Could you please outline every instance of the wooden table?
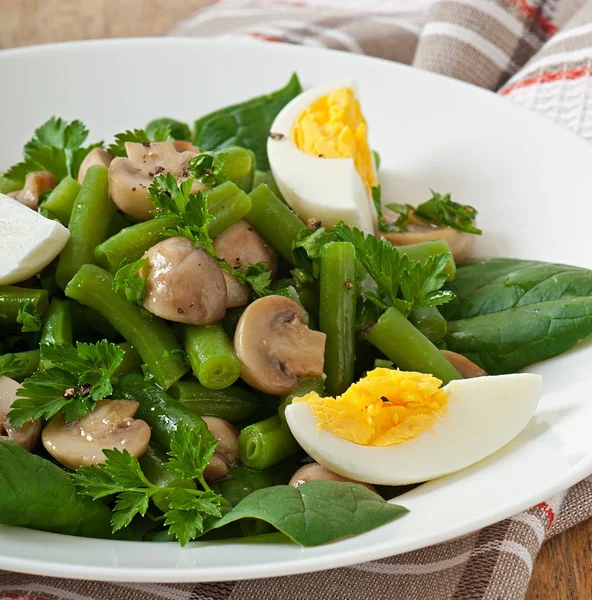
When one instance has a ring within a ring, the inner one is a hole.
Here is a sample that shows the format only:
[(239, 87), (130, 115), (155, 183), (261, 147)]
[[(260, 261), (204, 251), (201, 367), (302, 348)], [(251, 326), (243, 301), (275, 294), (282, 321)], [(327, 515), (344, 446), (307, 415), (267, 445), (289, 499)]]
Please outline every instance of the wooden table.
[[(165, 33), (177, 22), (189, 16), (208, 0), (0, 0), (0, 48), (80, 39), (160, 35)], [(531, 585), (526, 600), (592, 600), (592, 576), (590, 569), (592, 550), (592, 521), (582, 524), (551, 540), (543, 548), (535, 564)]]

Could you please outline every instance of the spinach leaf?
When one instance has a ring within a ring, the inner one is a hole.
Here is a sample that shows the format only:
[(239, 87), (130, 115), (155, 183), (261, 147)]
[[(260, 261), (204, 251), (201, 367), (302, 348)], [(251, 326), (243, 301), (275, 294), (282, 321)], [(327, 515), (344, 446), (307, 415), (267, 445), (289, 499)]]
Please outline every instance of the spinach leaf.
[(158, 130), (164, 127), (168, 127), (169, 129), (170, 135), (173, 139), (178, 140), (190, 141), (192, 139), (191, 130), (187, 124), (171, 118), (164, 117), (162, 118), (156, 119), (149, 122), (145, 129), (147, 136), (153, 139)]
[(366, 532), (392, 521), (409, 512), (403, 507), (388, 503), (378, 495), (363, 486), (354, 483), (316, 480), (305, 484), (297, 488), (285, 485), (275, 486), (257, 490), (240, 501), (233, 510), (222, 517), (215, 526), (219, 527), (243, 518), (255, 518), (269, 523), (296, 542), (303, 546), (315, 546)]
[(29, 452), (13, 442), (0, 440), (0, 524), (18, 526), (51, 532), (89, 537), (112, 537), (110, 524), (111, 512), (105, 505), (78, 494), (73, 482), (68, 474), (54, 464)]
[(206, 150), (216, 150), (231, 146), (242, 146), (255, 152), (257, 169), (264, 171), (269, 169), (266, 147), (270, 128), (276, 116), (285, 105), (302, 91), (297, 75), (293, 74), (289, 82), (285, 87), (270, 94), (254, 98), (242, 103), (230, 106), (211, 113), (195, 121), (195, 141), (196, 145)]
[(592, 271), (576, 267), (533, 261), (495, 258), (468, 262), (458, 268), (455, 280), (446, 286), (457, 295), (450, 305), (441, 306), (441, 311), (449, 321), (445, 341), (448, 349), (463, 354), (493, 375), (514, 372), (532, 363), (554, 357), (566, 351), (592, 333)]

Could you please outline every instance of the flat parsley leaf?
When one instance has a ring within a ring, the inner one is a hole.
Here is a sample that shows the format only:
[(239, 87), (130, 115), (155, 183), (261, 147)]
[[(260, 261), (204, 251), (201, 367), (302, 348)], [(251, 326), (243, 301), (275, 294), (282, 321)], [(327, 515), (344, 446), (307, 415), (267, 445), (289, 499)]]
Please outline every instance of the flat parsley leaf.
[(228, 180), (225, 174), (224, 169), (224, 165), (228, 154), (221, 152), (215, 153), (209, 152), (202, 152), (189, 161), (187, 169), (197, 180), (210, 187), (214, 187)]
[(112, 393), (112, 384), (113, 374), (123, 359), (124, 350), (104, 340), (95, 344), (88, 344), (77, 342), (76, 346), (57, 344), (41, 344), (41, 357), (47, 368), (34, 374), (23, 381), (23, 385), (17, 392), (18, 399), (13, 403), (8, 417), (13, 427), (21, 427), (27, 420), (41, 417), (50, 418), (63, 408), (66, 422), (81, 418), (94, 409), (96, 402)]
[(41, 319), (33, 303), (30, 299), (22, 304), (19, 308), (17, 316), (17, 323), (22, 324), (21, 331), (24, 332), (35, 332), (41, 330)]
[(472, 206), (464, 205), (451, 201), (450, 194), (440, 195), (432, 190), (433, 197), (425, 203), (419, 205), (415, 210), (415, 214), (433, 222), (443, 225), (465, 232), (479, 235), (483, 232), (472, 224), (477, 216), (477, 211)]
[(117, 292), (122, 291), (130, 302), (138, 306), (142, 306), (143, 304), (146, 287), (146, 277), (138, 277), (139, 272), (148, 264), (148, 259), (140, 259), (129, 264), (124, 258), (120, 267), (114, 276), (113, 289)]
[(385, 207), (398, 214), (396, 222), (388, 222), (383, 214), (383, 208), (381, 196), (381, 186), (379, 185), (372, 188), (372, 198), (377, 214), (377, 219), (379, 230), (384, 233), (401, 232), (407, 231), (407, 224), (410, 207), (405, 204), (389, 204)]
[(149, 133), (142, 129), (127, 130), (114, 136), (115, 140), (107, 149), (110, 154), (114, 157), (127, 157), (127, 153), (125, 149), (125, 143), (129, 142), (147, 144), (151, 142), (156, 142), (173, 141), (174, 139), (171, 134), (169, 125), (162, 125), (162, 126), (151, 130)]
[(3, 173), (5, 177), (12, 180), (23, 182), (27, 174), (36, 170), (46, 170), (53, 174), (59, 180), (67, 175), (76, 178), (83, 159), (94, 147), (102, 147), (102, 143), (94, 144), (85, 148), (81, 146), (86, 140), (89, 132), (81, 121), (76, 120), (69, 123), (60, 118), (53, 117), (36, 129), (33, 138), (24, 146), (24, 160)]
[(292, 247), (292, 252), (297, 273), (294, 273), (302, 283), (312, 282), (320, 277), (320, 257), (322, 248), (325, 244), (338, 239), (337, 235), (332, 231), (328, 232), (322, 227), (316, 230), (306, 227), (299, 231)]
[(448, 277), (443, 273), (449, 254), (437, 255), (422, 263), (411, 260), (384, 239), (378, 239), (372, 235), (365, 236), (363, 232), (340, 223), (333, 230), (339, 239), (352, 243), (356, 250), (356, 255), (378, 286), (383, 298), (369, 292), (364, 294), (382, 308), (393, 306), (406, 315), (412, 310), (429, 306), (436, 306), (454, 299), (454, 293), (440, 289)]
[(271, 272), (267, 263), (265, 262), (260, 262), (255, 264), (247, 266), (244, 272), (245, 281), (251, 288), (254, 297), (258, 298), (272, 294), (274, 290), (271, 290)]
[(4, 376), (19, 380), (25, 378), (29, 371), (29, 366), (31, 359), (29, 353), (8, 353), (0, 356), (0, 376)]

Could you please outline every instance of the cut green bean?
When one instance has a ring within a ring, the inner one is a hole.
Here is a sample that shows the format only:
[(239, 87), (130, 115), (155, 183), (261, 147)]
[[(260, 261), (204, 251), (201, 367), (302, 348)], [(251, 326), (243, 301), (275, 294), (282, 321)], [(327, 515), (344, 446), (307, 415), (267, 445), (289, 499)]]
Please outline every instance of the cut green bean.
[(262, 406), (261, 401), (251, 393), (241, 388), (230, 386), (222, 390), (214, 390), (207, 388), (197, 381), (178, 381), (169, 388), (168, 393), (187, 408), (199, 416), (215, 416), (234, 423), (248, 418), (259, 410)]
[(294, 438), (288, 427), (283, 426), (278, 416), (274, 416), (251, 425), (242, 430), (239, 437), (239, 457), (241, 464), (247, 467), (259, 470), (270, 468), (286, 458), (300, 451), (300, 447)]
[(223, 167), (224, 173), (228, 179), (236, 184), (239, 188), (245, 192), (250, 192), (253, 186), (253, 181), (255, 170), (255, 154), (250, 150), (240, 147), (229, 147), (219, 151), (219, 154), (225, 154), (226, 156)]
[(80, 184), (70, 176), (66, 176), (60, 182), (52, 191), (45, 201), (40, 206), (40, 211), (46, 210), (54, 214), (60, 221), (66, 225), (69, 223), (74, 204), (81, 188)]
[(251, 209), (252, 204), (250, 197), (233, 182), (229, 181), (204, 192), (207, 200), (208, 210), (214, 219), (208, 223), (208, 232), (211, 238), (214, 238), (247, 215)]
[(409, 315), (409, 321), (424, 335), (433, 343), (435, 344), (443, 339), (447, 330), (447, 322), (436, 307), (427, 307), (412, 311)]
[(63, 290), (82, 265), (94, 263), (94, 249), (107, 238), (110, 221), (116, 210), (115, 206), (109, 196), (108, 185), (108, 169), (101, 165), (96, 165), (89, 168), (73, 207), (69, 228), (70, 232), (70, 237), (59, 258), (56, 274), (56, 281)]
[[(54, 298), (51, 302), (42, 327), (40, 344), (73, 344), (73, 334), (72, 313), (69, 300), (64, 301)], [(41, 369), (48, 368), (42, 359), (39, 364)]]
[(114, 371), (114, 376), (118, 377), (126, 373), (135, 372), (140, 373), (142, 372), (141, 368), (142, 362), (139, 356), (131, 344), (127, 342), (124, 342), (117, 344), (124, 352), (124, 357), (118, 368)]
[(154, 379), (162, 388), (167, 389), (188, 370), (183, 360), (172, 351), (181, 349), (179, 343), (171, 330), (164, 321), (147, 313), (128, 301), (124, 295), (113, 291), (113, 276), (106, 271), (94, 265), (83, 265), (64, 290), (67, 296), (99, 312), (128, 342), (132, 344), (149, 370)]
[(132, 225), (132, 222), (124, 215), (120, 212), (116, 211), (112, 216), (110, 220), (106, 240), (112, 237), (118, 233), (123, 229), (128, 227)]
[(109, 340), (115, 340), (119, 335), (116, 329), (110, 324), (108, 320), (104, 317), (96, 310), (85, 305), (82, 310), (82, 314), (83, 320), (86, 326), (103, 337)]
[(443, 272), (447, 274), (450, 282), (454, 279), (456, 272), (456, 267), (450, 247), (446, 241), (442, 239), (401, 246), (397, 246), (397, 250), (406, 255), (413, 260), (423, 263), (429, 258), (435, 255), (449, 253), (449, 258)]
[(114, 386), (113, 397), (121, 399), (136, 400), (139, 404), (135, 418), (144, 420), (151, 428), (151, 441), (167, 451), (169, 450), (174, 433), (179, 425), (183, 424), (191, 428), (203, 426), (203, 420), (157, 386), (146, 381), (142, 375), (137, 373), (130, 373), (122, 375)]
[(270, 244), (285, 260), (294, 266), (294, 260), (292, 254), (292, 247), (299, 231), (306, 226), (298, 216), (287, 207), (269, 188), (266, 184), (260, 184), (249, 194), (252, 203), (252, 207), (246, 218), (262, 237), (266, 239)]
[(356, 256), (354, 246), (348, 242), (332, 242), (322, 247), (320, 263), (320, 295), (319, 328), (326, 335), (324, 371), (326, 375), (325, 387), (329, 395), (335, 397), (345, 392), (354, 381), (355, 357), (355, 338), (357, 289), (356, 278)]
[(254, 174), (253, 183), (253, 189), (257, 187), (262, 184), (266, 184), (272, 193), (285, 204), (285, 201), (279, 189), (271, 171), (262, 171), (256, 170)]
[(439, 379), (445, 384), (455, 379), (462, 379), (462, 377), (454, 367), (448, 362), (436, 347), (395, 308), (389, 308), (365, 336), (367, 340), (400, 368), (407, 371), (415, 371), (430, 374)]
[(47, 290), (37, 289), (23, 288), (16, 286), (0, 286), (0, 312), (6, 316), (0, 320), (0, 322), (3, 326), (10, 325), (16, 325), (19, 309), (27, 302), (32, 302), (37, 312), (40, 316), (44, 315), (48, 307), (48, 300), (49, 296)]
[(325, 375), (320, 376), (304, 378), (300, 380), (297, 388), (284, 398), (278, 410), (278, 415), (283, 425), (287, 426), (287, 422), (285, 416), (285, 410), (292, 402), (294, 398), (300, 397), (312, 392), (315, 392), (321, 396), (324, 394), (325, 388)]
[(203, 326), (186, 325), (183, 329), (184, 347), (194, 374), (201, 384), (207, 388), (216, 390), (226, 388), (236, 381), (240, 375), (240, 364), (221, 323), (213, 325)]
[(39, 368), (40, 356), (40, 351), (38, 349), (28, 351), (6, 354), (0, 356), (0, 376), (7, 376), (20, 382), (29, 377)]
[(300, 299), (300, 302), (307, 312), (314, 320), (318, 320), (320, 306), (319, 297), (319, 287), (317, 283), (309, 283), (303, 284), (296, 281), (296, 290)]

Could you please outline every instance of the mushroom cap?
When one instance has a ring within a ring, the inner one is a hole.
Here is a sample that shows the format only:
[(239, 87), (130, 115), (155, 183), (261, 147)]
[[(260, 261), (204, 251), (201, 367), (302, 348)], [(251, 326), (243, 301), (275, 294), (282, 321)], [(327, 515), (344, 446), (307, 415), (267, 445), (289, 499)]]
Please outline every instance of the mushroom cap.
[(221, 418), (209, 416), (205, 416), (201, 418), (206, 422), (208, 429), (212, 434), (219, 441), (214, 454), (204, 471), (204, 477), (206, 481), (214, 481), (226, 476), (232, 467), (237, 464), (239, 452), (238, 447), (239, 431), (229, 422)]
[(161, 241), (148, 250), (143, 257), (148, 259), (149, 264), (140, 271), (139, 276), (146, 276), (146, 289), (143, 306), (150, 312), (162, 318), (177, 322), (196, 325), (208, 325), (220, 321), (224, 316), (227, 305), (227, 295), (225, 281), (221, 270), (213, 259), (204, 251), (193, 247), (190, 241), (183, 237), (174, 237)]
[(182, 140), (175, 140), (172, 142), (175, 148), (178, 152), (191, 151), (197, 154), (201, 153), (203, 150), (188, 141)]
[[(477, 236), (474, 234), (463, 232), (453, 228), (445, 226), (438, 226), (413, 216), (412, 216), (406, 232), (400, 232), (384, 233), (377, 230), (376, 237), (383, 237), (394, 246), (402, 246), (441, 239), (446, 241), (450, 247), (454, 260), (458, 263), (468, 259), (471, 254), (475, 244)], [(387, 222), (395, 222), (397, 217), (395, 213), (384, 207), (383, 212)]]
[(303, 322), (305, 314), (302, 308), (291, 299), (276, 295), (271, 295), (256, 300), (246, 308), (239, 321), (234, 335), (234, 348), (241, 365), (241, 376), (246, 383), (265, 393), (277, 395), (286, 395), (297, 387), (300, 377), (321, 375), (323, 371), (326, 334), (309, 329)]
[(7, 414), (10, 410), (12, 404), (17, 398), (16, 393), (18, 389), (22, 387), (19, 383), (7, 377), (0, 377), (0, 439), (8, 440), (17, 443), (30, 452), (34, 449), (39, 439), (41, 431), (41, 420), (29, 421), (19, 428), (13, 428), (7, 418)]
[(465, 379), (478, 377), (487, 376), (487, 372), (462, 354), (446, 350), (440, 350), (442, 354), (448, 361)]
[(23, 189), (7, 194), (18, 201), (22, 204), (34, 210), (37, 210), (39, 201), (41, 194), (56, 187), (57, 181), (55, 176), (47, 171), (34, 171), (27, 174), (25, 178), (25, 183)]
[(275, 252), (269, 245), (246, 220), (240, 220), (216, 237), (213, 243), (216, 254), (235, 268), (256, 264), (260, 262), (266, 262), (273, 277), (277, 269), (277, 256)]
[(102, 148), (97, 147), (91, 150), (85, 157), (80, 166), (77, 180), (79, 184), (82, 184), (89, 168), (92, 166), (100, 165), (108, 168), (113, 158), (110, 153)]
[(62, 412), (52, 418), (42, 432), (43, 445), (54, 458), (69, 469), (75, 470), (83, 466), (102, 463), (106, 460), (103, 450), (110, 449), (126, 450), (137, 459), (147, 449), (152, 431), (145, 421), (132, 419), (139, 405), (137, 401), (121, 400), (102, 400), (96, 403), (95, 409), (84, 418), (66, 424)]
[(377, 492), (374, 486), (370, 484), (354, 480), (337, 474), (316, 462), (312, 462), (305, 465), (300, 468), (295, 472), (290, 480), (288, 485), (296, 488), (308, 482), (318, 480), (329, 481), (348, 482), (357, 483), (366, 487), (372, 491)]
[(237, 279), (225, 271), (222, 271), (226, 286), (227, 294), (227, 308), (237, 307), (247, 305), (249, 298), (249, 288), (248, 284), (240, 284)]
[[(149, 197), (148, 189), (155, 175), (169, 171), (180, 181), (186, 180), (191, 175), (187, 170), (188, 162), (199, 153), (190, 150), (179, 152), (172, 142), (156, 142), (144, 144), (140, 143), (126, 142), (125, 147), (128, 158), (118, 157), (112, 160), (109, 169), (109, 188), (111, 197), (120, 210), (131, 217), (140, 221), (152, 219), (151, 211), (155, 208)], [(196, 180), (191, 188), (194, 194), (208, 187)]]

